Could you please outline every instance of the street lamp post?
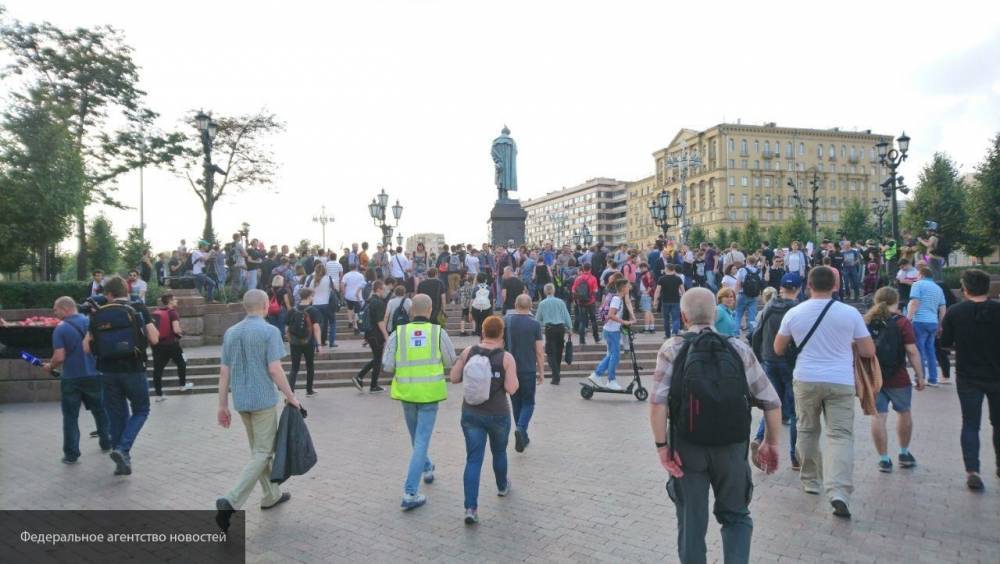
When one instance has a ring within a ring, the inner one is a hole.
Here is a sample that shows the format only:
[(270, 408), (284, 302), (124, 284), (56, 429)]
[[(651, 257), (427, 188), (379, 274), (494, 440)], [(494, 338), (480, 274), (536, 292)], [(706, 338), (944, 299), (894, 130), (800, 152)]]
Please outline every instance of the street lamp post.
[(890, 201), (892, 238), (898, 243), (899, 239), (898, 212), (898, 207), (896, 195), (897, 190), (905, 195), (909, 192), (909, 188), (905, 186), (903, 177), (897, 175), (897, 170), (901, 163), (906, 160), (910, 138), (903, 132), (896, 140), (899, 149), (892, 147), (889, 141), (882, 141), (876, 144), (880, 164), (889, 168), (890, 175), (881, 185), (884, 196)]
[(685, 147), (683, 151), (680, 155), (666, 157), (666, 166), (677, 169), (681, 184), (679, 199), (674, 205), (675, 218), (680, 226), (681, 243), (686, 242), (687, 236), (690, 231), (690, 226), (688, 223), (685, 212), (685, 207), (687, 199), (686, 192), (686, 179), (690, 169), (700, 167), (702, 163), (698, 153), (692, 153)]
[(324, 253), (327, 249), (326, 244), (326, 235), (325, 231), (327, 223), (331, 223), (335, 220), (333, 216), (328, 216), (325, 211), (325, 205), (321, 205), (321, 213), (317, 216), (313, 216), (312, 221), (320, 224), (322, 231), (322, 243)]
[[(204, 187), (206, 211), (212, 209), (216, 195), (214, 191), (214, 173), (224, 173), (224, 171), (212, 162), (211, 156), (213, 141), (216, 135), (217, 127), (211, 116), (200, 110), (195, 117), (195, 125), (199, 132), (203, 148), (203, 179), (198, 182)], [(203, 235), (203, 239), (207, 241), (213, 241), (215, 237), (211, 214), (207, 212)]]
[(241, 225), (239, 232), (244, 241), (244, 247), (245, 249), (249, 248), (249, 231), (250, 227), (249, 223), (244, 221)]
[(390, 247), (392, 241), (393, 227), (387, 221), (387, 210), (391, 209), (392, 216), (394, 219), (394, 225), (398, 227), (398, 223), (404, 208), (400, 204), (398, 198), (394, 205), (389, 208), (388, 204), (389, 200), (389, 195), (382, 189), (369, 205), (369, 212), (374, 224), (381, 229), (383, 246), (386, 249)]
[(574, 231), (574, 236), (577, 236), (581, 247), (589, 248), (593, 242), (593, 236), (591, 232), (587, 226), (583, 225), (579, 231)]
[(404, 238), (402, 234), (403, 233), (397, 233), (396, 239), (397, 243), (397, 247), (402, 247)]
[(677, 200), (671, 208), (669, 201), (670, 197), (666, 189), (662, 189), (655, 199), (651, 200), (648, 204), (648, 208), (652, 219), (660, 228), (663, 234), (664, 239), (667, 238), (669, 228), (680, 223), (671, 224), (669, 221), (669, 215), (672, 209), (673, 216), (679, 223), (684, 214), (684, 205), (681, 200)]
[(880, 239), (883, 237), (883, 219), (888, 210), (888, 202), (884, 199), (880, 201), (878, 198), (872, 198), (871, 202), (872, 206), (872, 210), (877, 219), (877, 225), (878, 235)]
[[(818, 233), (818, 226), (817, 215), (819, 198), (817, 194), (821, 184), (816, 170), (813, 170), (813, 176), (809, 181), (812, 196), (806, 200), (810, 205), (810, 224), (812, 232), (814, 238), (816, 238)], [(797, 201), (800, 208), (802, 207), (803, 200), (799, 192), (797, 183), (793, 179), (789, 179), (787, 185), (791, 187), (793, 191), (793, 196)]]

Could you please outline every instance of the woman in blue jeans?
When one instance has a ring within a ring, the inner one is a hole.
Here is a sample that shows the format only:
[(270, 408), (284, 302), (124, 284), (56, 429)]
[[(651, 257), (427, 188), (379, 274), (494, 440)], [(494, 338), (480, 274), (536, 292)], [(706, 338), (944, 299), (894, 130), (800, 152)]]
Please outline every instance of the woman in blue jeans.
[(514, 357), (504, 350), (504, 320), (494, 315), (486, 318), (482, 325), (482, 338), (479, 344), (465, 349), (450, 370), (451, 383), (462, 383), (464, 370), (469, 359), (481, 355), (488, 359), (493, 374), (488, 399), (474, 406), (463, 400), (461, 424), (466, 444), (467, 457), (464, 475), (464, 491), (465, 523), (469, 525), (478, 523), (478, 496), (480, 479), (487, 441), (489, 441), (498, 496), (506, 496), (510, 490), (510, 481), (507, 475), (507, 457), (506, 452), (511, 424), (510, 405), (507, 396), (516, 392), (519, 386)]
[(590, 382), (595, 386), (618, 391), (623, 388), (616, 382), (616, 369), (619, 362), (621, 341), (621, 326), (631, 326), (634, 316), (631, 312), (629, 300), (630, 284), (626, 278), (619, 278), (608, 284), (613, 296), (610, 302), (606, 321), (603, 328), (603, 334), (607, 350), (606, 354), (595, 370), (589, 377)]

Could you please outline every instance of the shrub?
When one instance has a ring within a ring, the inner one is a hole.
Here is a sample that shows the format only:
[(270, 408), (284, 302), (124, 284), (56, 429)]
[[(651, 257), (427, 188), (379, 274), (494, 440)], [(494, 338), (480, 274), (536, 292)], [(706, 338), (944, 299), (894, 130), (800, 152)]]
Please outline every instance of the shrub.
[(32, 282), (26, 281), (4, 282), (0, 283), (0, 309), (51, 308), (54, 302), (58, 297), (69, 296), (78, 302), (82, 301), (89, 295), (90, 281), (56, 282)]

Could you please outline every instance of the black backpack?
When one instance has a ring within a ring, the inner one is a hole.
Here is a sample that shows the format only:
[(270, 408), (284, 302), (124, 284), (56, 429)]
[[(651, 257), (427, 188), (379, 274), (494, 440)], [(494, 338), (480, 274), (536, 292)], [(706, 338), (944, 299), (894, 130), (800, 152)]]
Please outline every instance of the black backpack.
[(361, 333), (367, 333), (376, 331), (378, 320), (371, 319), (371, 306), (374, 301), (381, 298), (376, 297), (365, 302), (365, 304), (357, 316), (358, 322), (358, 328)]
[(668, 400), (672, 449), (676, 444), (674, 437), (677, 432), (689, 443), (705, 446), (719, 446), (747, 442), (750, 432), (751, 410), (752, 400), (741, 357), (729, 342), (728, 338), (708, 328), (696, 334), (688, 333), (684, 335), (684, 343), (674, 361)]
[(591, 299), (591, 289), (587, 280), (580, 279), (579, 283), (574, 291), (574, 295), (578, 304), (587, 304)]
[(876, 345), (876, 356), (882, 371), (883, 379), (891, 378), (897, 370), (905, 361), (905, 350), (901, 333), (898, 326), (898, 319), (901, 315), (895, 314), (886, 319), (877, 319), (867, 326)]
[(91, 315), (90, 322), (90, 330), (93, 335), (94, 355), (101, 359), (120, 360), (141, 359), (145, 356), (146, 343), (141, 317), (131, 305), (119, 302), (108, 302)]
[(410, 322), (410, 318), (404, 306), (409, 299), (404, 299), (394, 312), (390, 322), (389, 332), (392, 333), (399, 326), (404, 325)]
[(288, 312), (287, 326), (290, 339), (293, 344), (299, 345), (308, 344), (311, 337), (311, 330), (312, 322), (308, 313), (303, 309), (297, 307)]
[(949, 239), (943, 235), (939, 234), (937, 244), (933, 253), (937, 256), (947, 258), (951, 252), (951, 243)]
[(747, 297), (754, 298), (760, 295), (762, 287), (762, 281), (759, 269), (752, 271), (748, 268), (745, 271), (745, 275), (742, 284), (742, 293)]

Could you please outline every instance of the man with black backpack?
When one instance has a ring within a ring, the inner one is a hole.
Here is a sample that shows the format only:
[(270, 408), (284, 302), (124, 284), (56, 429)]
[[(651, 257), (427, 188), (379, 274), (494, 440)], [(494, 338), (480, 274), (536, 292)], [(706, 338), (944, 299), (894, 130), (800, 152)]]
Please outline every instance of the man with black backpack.
[(744, 312), (746, 315), (746, 326), (748, 334), (753, 334), (759, 297), (764, 286), (762, 272), (757, 268), (758, 258), (752, 254), (747, 260), (746, 266), (739, 269), (736, 275), (737, 285), (736, 323), (738, 328), (742, 323)]
[(579, 336), (580, 345), (584, 345), (587, 327), (589, 321), (595, 343), (600, 343), (599, 333), (599, 327), (597, 322), (595, 304), (599, 286), (597, 280), (592, 273), (592, 265), (588, 263), (582, 263), (581, 271), (574, 281), (571, 291), (576, 307), (576, 332)]
[(778, 468), (777, 448), (781, 401), (748, 345), (738, 339), (728, 338), (716, 332), (712, 326), (716, 315), (715, 296), (705, 288), (692, 288), (681, 297), (681, 315), (687, 332), (666, 340), (658, 352), (651, 396), (651, 425), (661, 465), (670, 475), (666, 490), (675, 505), (678, 522), (678, 549), (680, 562), (706, 562), (705, 536), (709, 517), (708, 490), (711, 485), (715, 498), (714, 514), (721, 526), (724, 562), (748, 562), (753, 526), (748, 507), (753, 488), (747, 456), (752, 404), (761, 407), (767, 420), (766, 438), (753, 463), (769, 474)]
[(368, 371), (372, 374), (369, 389), (369, 393), (385, 392), (384, 388), (378, 385), (378, 380), (382, 367), (382, 358), (385, 346), (389, 336), (386, 326), (385, 318), (386, 314), (386, 303), (383, 297), (384, 289), (384, 283), (380, 280), (375, 280), (372, 284), (372, 293), (359, 315), (359, 325), (372, 354), (372, 359), (353, 377), (353, 382), (358, 391), (363, 391), (363, 380)]
[(95, 355), (97, 369), (100, 373), (109, 420), (113, 450), (109, 455), (116, 464), (115, 475), (128, 475), (132, 472), (130, 451), (149, 414), (149, 394), (146, 370), (147, 346), (158, 344), (159, 333), (148, 310), (140, 303), (129, 303), (127, 285), (120, 277), (114, 276), (105, 283), (104, 291), (110, 301), (91, 315), (88, 333), (84, 341), (84, 350)]
[(306, 392), (308, 398), (315, 395), (314, 384), (314, 363), (315, 355), (318, 351), (322, 335), (320, 324), (324, 318), (323, 314), (313, 302), (314, 296), (314, 290), (310, 288), (301, 288), (299, 292), (299, 303), (288, 312), (285, 325), (286, 335), (290, 345), (291, 371), (288, 380), (290, 388), (294, 392), (301, 359), (305, 358), (307, 376), (306, 381)]

